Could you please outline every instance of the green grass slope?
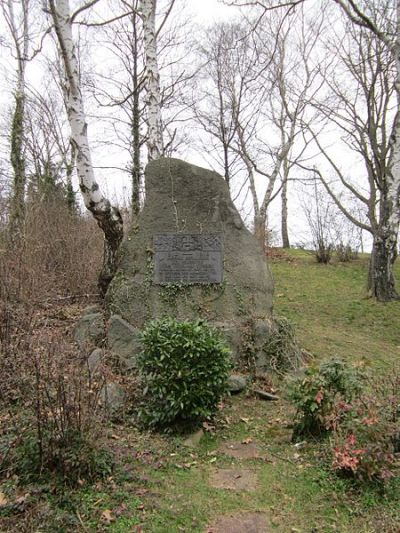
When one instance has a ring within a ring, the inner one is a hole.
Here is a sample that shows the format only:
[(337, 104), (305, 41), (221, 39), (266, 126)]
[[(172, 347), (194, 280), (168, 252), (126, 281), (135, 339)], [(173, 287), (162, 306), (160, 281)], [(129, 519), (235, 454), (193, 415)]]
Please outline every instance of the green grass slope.
[[(379, 367), (387, 368), (399, 361), (400, 355), (400, 302), (380, 303), (366, 296), (366, 284), (368, 264), (368, 256), (364, 255), (354, 261), (347, 263), (334, 263), (330, 265), (321, 265), (316, 263), (312, 255), (300, 250), (293, 250), (285, 254), (287, 258), (273, 261), (271, 265), (275, 281), (275, 313), (290, 318), (295, 325), (301, 346), (319, 359), (337, 355), (348, 360), (363, 360)], [(395, 271), (400, 291), (400, 262), (397, 261)]]

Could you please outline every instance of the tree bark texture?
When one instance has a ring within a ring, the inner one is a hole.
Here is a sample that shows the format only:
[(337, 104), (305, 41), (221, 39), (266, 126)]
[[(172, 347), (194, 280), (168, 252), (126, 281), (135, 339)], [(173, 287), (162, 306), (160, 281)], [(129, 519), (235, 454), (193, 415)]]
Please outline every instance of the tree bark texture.
[(57, 37), (66, 77), (67, 114), (71, 130), (71, 140), (76, 150), (76, 165), (80, 188), (86, 208), (91, 211), (99, 226), (105, 232), (103, 264), (99, 279), (99, 288), (103, 297), (116, 271), (117, 265), (117, 254), (123, 235), (123, 222), (118, 209), (114, 208), (107, 199), (103, 196), (95, 179), (88, 139), (86, 118), (79, 83), (79, 76), (77, 56), (72, 34), (72, 27), (69, 4), (69, 0), (50, 0), (50, 8)]
[(131, 128), (132, 152), (132, 167), (131, 171), (132, 183), (132, 215), (133, 223), (136, 223), (140, 210), (140, 197), (141, 175), (140, 157), (141, 149), (140, 126), (140, 89), (138, 75), (138, 56), (139, 52), (138, 41), (137, 15), (133, 12), (132, 17), (133, 47), (133, 69), (132, 76), (133, 94), (132, 105)]
[(287, 179), (284, 179), (282, 187), (281, 196), (281, 229), (282, 247), (287, 249), (290, 248), (290, 244), (288, 230), (288, 208), (287, 187), (288, 183)]
[(25, 213), (26, 164), (25, 157), (25, 114), (26, 90), (25, 75), (30, 43), (29, 24), (30, 6), (28, 0), (22, 0), (19, 7), (21, 14), (20, 18), (15, 14), (13, 2), (9, 0), (2, 5), (4, 18), (10, 32), (14, 46), (14, 51), (17, 64), (16, 77), (16, 85), (10, 137), (10, 160), (13, 171), (13, 186), (11, 204), (10, 222), (11, 238), (16, 240), (22, 236)]
[(15, 96), (15, 104), (12, 118), (11, 135), (11, 143), (10, 158), (13, 171), (13, 184), (11, 214), (11, 233), (13, 238), (21, 235), (25, 214), (25, 197), (26, 177), (25, 166), (24, 143), (24, 117), (25, 97), (24, 90), (17, 92)]
[(146, 107), (148, 131), (147, 137), (148, 157), (149, 161), (162, 157), (163, 151), (162, 123), (161, 114), (161, 101), (160, 80), (157, 56), (157, 39), (155, 25), (156, 0), (141, 0), (140, 7), (143, 24), (144, 43), (146, 70), (146, 78), (145, 82), (146, 90)]

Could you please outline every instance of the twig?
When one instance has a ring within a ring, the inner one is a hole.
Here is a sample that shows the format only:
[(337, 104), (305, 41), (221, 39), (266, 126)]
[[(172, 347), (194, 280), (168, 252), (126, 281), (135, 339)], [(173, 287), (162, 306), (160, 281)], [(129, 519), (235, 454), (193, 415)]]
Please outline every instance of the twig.
[(256, 389), (251, 389), (251, 393), (252, 391), (255, 395), (260, 397), (261, 399), (271, 401), (276, 401), (280, 400), (280, 397), (264, 391)]

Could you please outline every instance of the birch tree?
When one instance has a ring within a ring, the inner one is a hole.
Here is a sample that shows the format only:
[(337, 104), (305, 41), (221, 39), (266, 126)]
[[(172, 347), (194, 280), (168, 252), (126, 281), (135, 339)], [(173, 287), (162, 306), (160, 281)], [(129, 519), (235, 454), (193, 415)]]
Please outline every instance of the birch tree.
[[(393, 266), (397, 256), (397, 243), (400, 221), (400, 0), (396, 0), (394, 8), (392, 2), (367, 2), (367, 9), (362, 9), (361, 4), (352, 0), (333, 0), (339, 5), (347, 16), (354, 24), (371, 32), (384, 46), (393, 59), (395, 67), (395, 77), (393, 85), (397, 96), (397, 107), (390, 133), (388, 145), (389, 150), (386, 168), (382, 178), (379, 217), (379, 229), (375, 232), (369, 273), (368, 288), (371, 295), (382, 301), (387, 301), (399, 298), (395, 285)], [(387, 19), (395, 9), (395, 15), (392, 25)]]
[(156, 159), (162, 156), (164, 151), (162, 131), (161, 106), (160, 75), (159, 76), (157, 49), (157, 37), (155, 21), (156, 13), (156, 0), (140, 0), (139, 7), (143, 23), (144, 46), (145, 56), (145, 67), (146, 107), (147, 125), (148, 129), (147, 138), (148, 157), (149, 161)]
[(104, 197), (95, 178), (88, 137), (88, 129), (79, 82), (78, 65), (72, 30), (72, 26), (74, 15), (70, 14), (69, 0), (49, 0), (50, 13), (58, 41), (60, 57), (63, 63), (65, 74), (67, 114), (71, 130), (71, 141), (76, 149), (76, 165), (80, 188), (85, 205), (93, 214), (105, 236), (103, 266), (99, 278), (99, 285), (100, 290), (103, 296), (117, 268), (117, 252), (123, 236), (123, 223), (119, 211), (111, 205), (108, 199)]
[[(370, 295), (381, 301), (388, 301), (398, 299), (393, 272), (393, 266), (397, 256), (397, 247), (400, 219), (400, 0), (385, 1), (373, 0), (329, 0), (339, 8), (353, 24), (371, 33), (379, 40), (392, 57), (395, 67), (395, 77), (393, 85), (397, 98), (397, 107), (389, 136), (389, 150), (388, 159), (382, 185), (382, 198), (379, 211), (379, 230), (374, 234), (368, 282), (368, 287)], [(293, 13), (300, 4), (312, 4), (311, 0), (283, 0), (275, 3), (268, 0), (246, 1), (236, 0), (226, 0), (226, 4), (246, 7), (253, 6), (260, 11), (259, 22), (272, 10), (285, 9), (285, 16)], [(384, 23), (391, 19), (391, 24)]]
[[(368, 279), (368, 293), (379, 300), (386, 301), (397, 298), (393, 268), (397, 253), (397, 244), (400, 216), (400, 169), (396, 158), (399, 112), (399, 93), (396, 87), (398, 72), (394, 56), (380, 37), (365, 26), (348, 21), (345, 28), (345, 37), (339, 37), (336, 41), (331, 37), (332, 48), (337, 52), (337, 60), (331, 53), (332, 70), (326, 80), (328, 101), (317, 104), (320, 115), (326, 117), (328, 123), (339, 129), (347, 150), (352, 150), (354, 163), (360, 161), (364, 168), (364, 174), (356, 180), (351, 172), (341, 164), (340, 158), (329, 149), (320, 134), (313, 130), (313, 136), (317, 147), (330, 166), (330, 173), (321, 170), (317, 172), (326, 189), (342, 212), (358, 227), (371, 233), (373, 240)], [(395, 24), (390, 2), (371, 2), (369, 4), (371, 16), (386, 35), (391, 34)], [(352, 198), (352, 206), (356, 201), (366, 215), (361, 218), (346, 203), (346, 197)], [(346, 191), (346, 195), (341, 195), (340, 191)]]

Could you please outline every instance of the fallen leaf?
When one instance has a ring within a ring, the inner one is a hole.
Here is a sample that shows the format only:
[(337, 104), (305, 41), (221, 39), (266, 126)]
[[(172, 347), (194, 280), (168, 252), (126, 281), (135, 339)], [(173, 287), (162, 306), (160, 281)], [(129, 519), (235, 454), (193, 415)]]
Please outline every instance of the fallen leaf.
[(252, 443), (252, 439), (251, 438), (247, 438), (245, 439), (240, 443), (244, 444), (248, 444)]
[(0, 505), (6, 505), (8, 502), (8, 500), (3, 492), (0, 492)]
[(107, 523), (105, 524), (109, 524), (115, 520), (115, 519), (112, 514), (111, 510), (107, 509), (103, 511), (101, 515), (101, 521)]

